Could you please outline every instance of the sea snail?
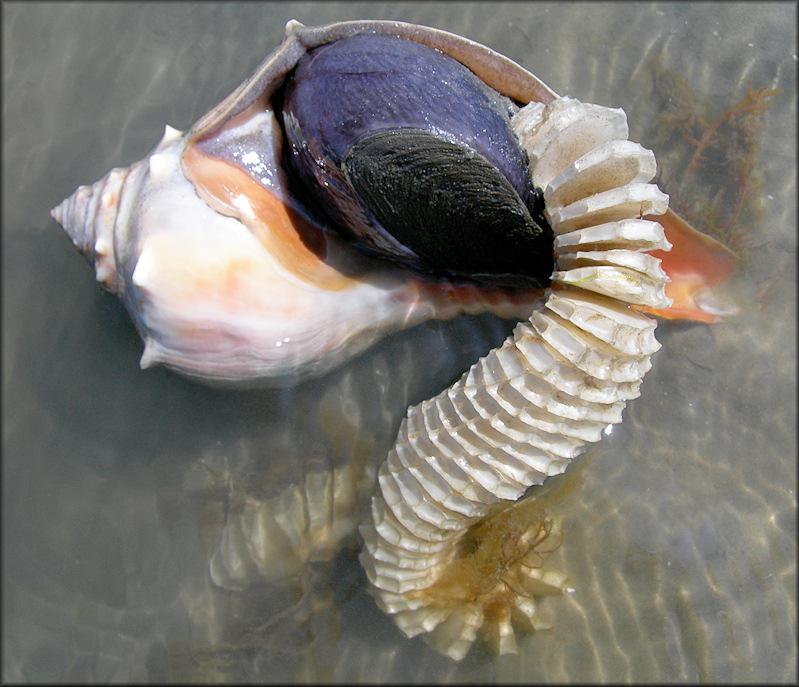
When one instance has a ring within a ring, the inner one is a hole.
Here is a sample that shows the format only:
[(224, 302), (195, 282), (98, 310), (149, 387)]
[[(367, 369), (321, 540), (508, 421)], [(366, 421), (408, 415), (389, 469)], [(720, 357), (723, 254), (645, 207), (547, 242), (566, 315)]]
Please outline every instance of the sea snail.
[[(183, 135), (170, 128), (147, 159), (113, 170), (94, 185), (81, 187), (52, 212), (95, 267), (97, 279), (123, 299), (145, 343), (142, 367), (158, 363), (210, 383), (288, 383), (324, 373), (392, 331), (432, 318), (482, 310), (525, 319), (502, 346), (475, 363), (450, 389), (408, 411), (391, 452), (380, 468), (369, 521), (362, 525), (364, 565), (379, 604), (408, 636), (427, 632), (435, 645), (453, 658), (462, 658), (482, 627), (501, 653), (515, 650), (511, 620), (540, 626), (532, 595), (562, 588), (563, 578), (539, 567), (513, 570), (521, 594), (493, 596), (489, 615), (483, 597), (442, 605), (435, 594), (471, 527), (565, 467), (610, 424), (619, 422), (626, 401), (635, 398), (656, 349), (655, 321), (628, 307), (667, 309), (666, 275), (652, 252), (671, 248), (657, 217), (667, 212), (668, 197), (651, 183), (656, 171), (654, 154), (629, 140), (625, 112), (559, 96), (519, 65), (479, 44), (447, 32), (399, 22), (356, 21), (311, 28), (289, 21), (284, 41), (245, 82)], [(550, 528), (539, 524), (520, 536), (534, 549), (549, 537)]]

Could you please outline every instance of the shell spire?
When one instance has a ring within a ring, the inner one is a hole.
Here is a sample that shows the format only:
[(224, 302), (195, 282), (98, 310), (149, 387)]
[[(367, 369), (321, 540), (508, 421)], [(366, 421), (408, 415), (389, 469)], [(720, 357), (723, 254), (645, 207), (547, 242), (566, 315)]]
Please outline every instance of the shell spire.
[(114, 250), (114, 225), (118, 210), (122, 188), (130, 170), (126, 167), (113, 169), (94, 184), (81, 186), (70, 196), (53, 209), (50, 214), (64, 229), (76, 247), (91, 263), (95, 269), (97, 280), (113, 293), (118, 292), (118, 283)]

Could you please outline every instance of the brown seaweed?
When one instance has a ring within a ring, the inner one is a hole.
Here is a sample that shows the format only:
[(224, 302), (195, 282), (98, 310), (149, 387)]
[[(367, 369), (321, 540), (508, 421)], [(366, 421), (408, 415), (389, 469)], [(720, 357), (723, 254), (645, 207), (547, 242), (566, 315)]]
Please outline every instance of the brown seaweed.
[(672, 150), (668, 156), (661, 156), (661, 161), (668, 172), (661, 172), (661, 184), (671, 197), (671, 207), (697, 228), (715, 238), (745, 259), (758, 245), (754, 230), (758, 223), (761, 206), (762, 171), (759, 164), (761, 143), (764, 127), (761, 115), (771, 107), (782, 89), (766, 87), (754, 88), (748, 83), (746, 93), (719, 113), (713, 105), (696, 95), (686, 80), (666, 64), (661, 53), (652, 61), (651, 86), (665, 102), (658, 116), (657, 129), (660, 138), (671, 139), (663, 148)]

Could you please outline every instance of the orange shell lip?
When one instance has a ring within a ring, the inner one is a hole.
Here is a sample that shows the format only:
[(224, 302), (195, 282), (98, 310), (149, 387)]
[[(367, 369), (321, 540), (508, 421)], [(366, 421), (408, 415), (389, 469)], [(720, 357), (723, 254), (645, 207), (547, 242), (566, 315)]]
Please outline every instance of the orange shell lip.
[(663, 215), (643, 218), (660, 223), (664, 229), (666, 237), (672, 245), (671, 252), (652, 251), (652, 255), (661, 259), (661, 266), (671, 280), (666, 286), (665, 295), (673, 300), (673, 305), (666, 309), (653, 309), (642, 306), (633, 306), (638, 310), (653, 314), (664, 319), (689, 320), (711, 324), (722, 321), (718, 308), (712, 307), (710, 303), (728, 301), (720, 292), (736, 270), (739, 260), (736, 254), (711, 237), (696, 230), (672, 210)]

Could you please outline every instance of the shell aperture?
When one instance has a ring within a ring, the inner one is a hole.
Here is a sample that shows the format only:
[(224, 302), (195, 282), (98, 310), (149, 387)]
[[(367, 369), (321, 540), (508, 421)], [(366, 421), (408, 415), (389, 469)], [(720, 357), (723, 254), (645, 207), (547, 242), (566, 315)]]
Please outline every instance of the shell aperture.
[(458, 62), (436, 50), (402, 37), (361, 35), (330, 43), (306, 54), (288, 80), (281, 112), (289, 146), (286, 157), (311, 198), (335, 223), (366, 246), (405, 264), (444, 275), (512, 285), (546, 286), (553, 267), (551, 230), (543, 214), (543, 196), (533, 186), (527, 170), (527, 159), (509, 124), (516, 107), (509, 99), (494, 91)]

